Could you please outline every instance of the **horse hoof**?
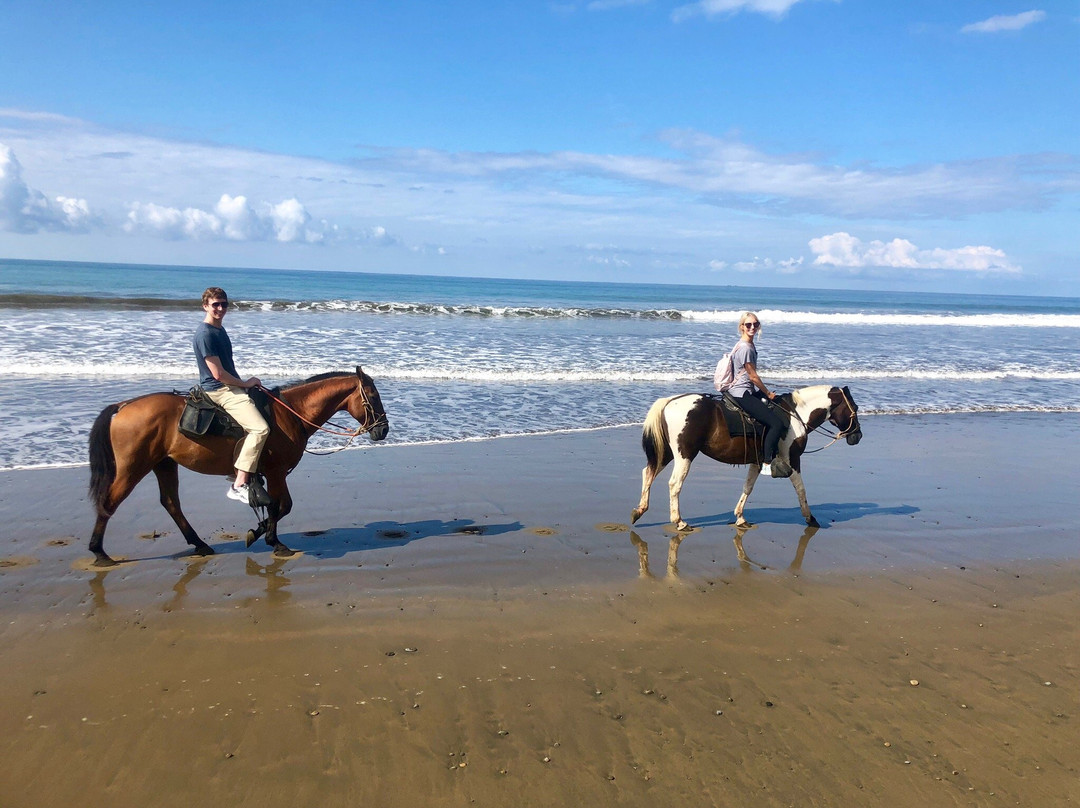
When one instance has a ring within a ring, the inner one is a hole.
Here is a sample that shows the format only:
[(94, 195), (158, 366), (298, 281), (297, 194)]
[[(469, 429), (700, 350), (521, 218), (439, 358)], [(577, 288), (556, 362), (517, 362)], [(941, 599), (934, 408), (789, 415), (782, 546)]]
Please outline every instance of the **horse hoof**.
[(684, 521), (679, 521), (675, 526), (677, 531), (682, 532), (687, 532), (693, 529), (690, 525)]
[(106, 555), (102, 555), (97, 557), (92, 566), (96, 568), (109, 568), (119, 565), (116, 561)]
[(195, 556), (204, 557), (210, 556), (216, 554), (216, 552), (213, 548), (208, 545), (203, 545), (203, 546), (195, 548), (194, 553)]
[(644, 512), (638, 509), (634, 509), (632, 512), (631, 524), (636, 523), (641, 516), (642, 516)]
[(253, 529), (246, 532), (245, 543), (247, 548), (249, 548), (256, 542), (258, 537)]
[(278, 545), (273, 552), (273, 556), (281, 558), (286, 558), (294, 556), (297, 552), (283, 545)]

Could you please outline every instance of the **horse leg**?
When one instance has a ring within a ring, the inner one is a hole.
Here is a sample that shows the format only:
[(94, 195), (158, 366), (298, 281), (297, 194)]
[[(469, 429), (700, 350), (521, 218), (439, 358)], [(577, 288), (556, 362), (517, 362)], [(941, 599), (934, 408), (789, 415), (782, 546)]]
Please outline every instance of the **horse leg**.
[(178, 464), (170, 458), (166, 458), (157, 464), (153, 470), (159, 484), (160, 503), (166, 510), (182, 533), (188, 544), (193, 545), (195, 555), (202, 556), (214, 555), (215, 551), (198, 536), (186, 518), (181, 509), (179, 499), (179, 487)]
[(94, 567), (110, 567), (118, 564), (103, 549), (104, 534), (108, 523), (115, 510), (149, 471), (142, 469), (125, 469), (117, 470), (105, 496), (98, 506), (98, 514), (89, 544), (89, 549), (95, 556)]
[(818, 527), (820, 526), (816, 519), (812, 514), (808, 504), (805, 488), (802, 480), (801, 473), (794, 470), (790, 478), (796, 492), (799, 500), (801, 512), (807, 525), (811, 527)]
[(289, 513), (292, 507), (292, 500), (283, 475), (279, 478), (268, 474), (267, 479), (268, 493), (272, 501), (267, 508), (267, 517), (265, 521), (265, 541), (273, 550), (274, 557), (290, 557), (295, 555), (295, 551), (285, 545), (277, 537), (277, 527), (279, 520)]
[(248, 531), (245, 538), (246, 547), (251, 547), (260, 537), (264, 535), (268, 527), (268, 519), (262, 519), (257, 526), (257, 527)]
[(674, 465), (669, 482), (669, 497), (670, 519), (678, 531), (685, 531), (691, 528), (681, 517), (679, 499), (681, 489), (688, 473), (693, 459), (680, 456), (676, 456)]
[(110, 516), (103, 514), (99, 514), (95, 523), (89, 544), (89, 551), (93, 553), (95, 557), (94, 567), (104, 567), (115, 566), (117, 562), (110, 557), (103, 549), (103, 541), (104, 535)]
[(277, 526), (280, 516), (277, 503), (276, 502), (268, 506), (268, 516), (266, 522), (265, 541), (273, 550), (274, 557), (290, 557), (295, 555), (295, 551), (288, 547), (278, 539), (277, 532)]
[(667, 463), (654, 470), (651, 464), (647, 464), (642, 471), (642, 491), (640, 500), (638, 506), (632, 510), (632, 525), (649, 509), (650, 492), (651, 487), (656, 477), (663, 469)]
[(745, 505), (753, 489), (761, 470), (761, 466), (755, 462), (749, 465), (747, 477), (744, 483), (742, 494), (734, 510), (736, 520), (735, 524), (739, 527), (748, 526), (751, 524), (744, 518), (744, 511)]

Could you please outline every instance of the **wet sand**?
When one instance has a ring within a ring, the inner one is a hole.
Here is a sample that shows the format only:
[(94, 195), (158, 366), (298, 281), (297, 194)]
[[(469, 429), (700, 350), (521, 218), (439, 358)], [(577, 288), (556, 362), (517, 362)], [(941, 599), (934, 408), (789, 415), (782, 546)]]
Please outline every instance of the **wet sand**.
[[(301, 553), (275, 560), (264, 543), (243, 547), (251, 513), (223, 497), (223, 481), (184, 475), (180, 490), (189, 518), (220, 554), (193, 560), (148, 480), (122, 505), (107, 534), (106, 549), (127, 562), (106, 571), (89, 567), (86, 468), (0, 473), (0, 639), (3, 649), (0, 804), (7, 806), (354, 805), (866, 805), (1062, 805), (1079, 801), (1080, 648), (1075, 456), (1059, 456), (1080, 434), (1076, 415), (865, 418), (863, 444), (833, 446), (803, 464), (810, 503), (822, 528), (805, 529), (789, 482), (762, 478), (746, 510), (755, 528), (739, 533), (730, 524), (744, 473), (703, 459), (696, 462), (683, 493), (683, 514), (696, 530), (680, 537), (667, 525), (665, 473), (654, 491), (652, 508), (630, 532), (629, 512), (638, 499), (642, 458), (635, 428), (435, 446), (387, 447), (305, 459), (290, 480), (297, 507), (282, 525), (282, 539)], [(1026, 446), (1022, 458), (1000, 460), (1004, 443)]]

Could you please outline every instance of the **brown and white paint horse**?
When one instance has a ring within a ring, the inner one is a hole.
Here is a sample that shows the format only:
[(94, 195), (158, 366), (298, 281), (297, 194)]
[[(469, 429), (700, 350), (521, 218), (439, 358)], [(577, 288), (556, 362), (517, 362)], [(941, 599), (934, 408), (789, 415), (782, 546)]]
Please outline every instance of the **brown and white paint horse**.
[[(642, 444), (648, 461), (642, 473), (642, 492), (639, 504), (632, 512), (632, 522), (636, 522), (648, 510), (650, 489), (657, 475), (674, 459), (675, 463), (669, 482), (670, 520), (679, 531), (688, 530), (690, 526), (681, 518), (679, 496), (692, 462), (700, 452), (718, 461), (734, 465), (750, 464), (741, 497), (734, 509), (737, 525), (749, 525), (744, 516), (744, 508), (760, 473), (761, 441), (753, 436), (730, 436), (719, 399), (701, 394), (684, 394), (658, 399), (650, 409), (643, 427)], [(818, 525), (809, 508), (801, 475), (801, 457), (806, 448), (808, 433), (830, 422), (839, 432), (836, 438), (844, 437), (849, 445), (858, 444), (862, 435), (855, 404), (847, 387), (821, 385), (797, 389), (776, 399), (782, 409), (791, 414), (789, 430), (780, 444), (779, 452), (792, 466), (791, 481), (797, 493), (803, 518), (810, 527)]]

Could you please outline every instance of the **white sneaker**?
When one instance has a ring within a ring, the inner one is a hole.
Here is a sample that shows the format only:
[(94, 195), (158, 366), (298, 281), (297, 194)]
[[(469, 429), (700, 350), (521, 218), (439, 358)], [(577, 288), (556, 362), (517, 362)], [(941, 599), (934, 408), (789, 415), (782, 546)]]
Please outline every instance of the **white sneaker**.
[(766, 476), (772, 476), (771, 465), (772, 464), (766, 463), (761, 466), (760, 474)]
[(238, 487), (230, 485), (227, 494), (228, 498), (241, 502), (246, 505), (250, 505), (250, 491), (248, 485), (246, 484)]

